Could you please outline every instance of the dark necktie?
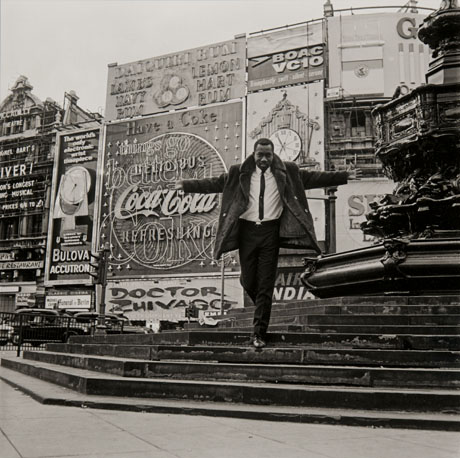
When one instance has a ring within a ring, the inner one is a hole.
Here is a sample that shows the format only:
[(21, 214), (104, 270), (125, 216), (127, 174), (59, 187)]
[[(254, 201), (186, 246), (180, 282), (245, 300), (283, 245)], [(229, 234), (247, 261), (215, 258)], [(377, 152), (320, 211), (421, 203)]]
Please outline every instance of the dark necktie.
[(264, 202), (265, 182), (264, 171), (262, 171), (260, 178), (260, 185), (259, 206), (259, 220), (262, 221), (264, 217)]

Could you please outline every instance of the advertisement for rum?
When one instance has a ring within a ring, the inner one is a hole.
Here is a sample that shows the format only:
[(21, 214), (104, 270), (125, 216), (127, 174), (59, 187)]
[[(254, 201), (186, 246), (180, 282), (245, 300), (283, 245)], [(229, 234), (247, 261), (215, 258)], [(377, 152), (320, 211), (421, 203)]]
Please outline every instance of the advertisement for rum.
[(245, 92), (246, 41), (244, 36), (232, 40), (125, 64), (117, 64), (109, 65), (105, 116), (106, 120), (124, 119), (139, 116), (153, 114), (183, 108), (225, 102), (243, 97)]
[(64, 132), (58, 136), (58, 144), (54, 170), (51, 204), (46, 273), (45, 281), (48, 285), (63, 284), (80, 284), (84, 282), (91, 283), (90, 268), (89, 264), (92, 245), (95, 213), (97, 165), (100, 135), (99, 129)]
[(110, 245), (110, 261), (108, 278), (141, 278), (160, 275), (204, 274), (208, 272), (219, 272), (219, 267), (213, 256), (213, 247), (217, 228), (220, 200), (220, 194), (186, 194), (173, 188), (177, 180), (215, 177), (227, 171), (230, 165), (242, 162), (242, 101), (225, 104), (107, 125), (100, 229), (101, 242)]

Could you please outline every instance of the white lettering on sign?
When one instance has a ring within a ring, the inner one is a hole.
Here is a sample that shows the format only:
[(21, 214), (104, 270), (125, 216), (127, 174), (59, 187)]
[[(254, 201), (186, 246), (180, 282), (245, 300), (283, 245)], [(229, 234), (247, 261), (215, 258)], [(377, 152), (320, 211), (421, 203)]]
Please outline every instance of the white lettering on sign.
[(55, 265), (51, 266), (50, 270), (50, 274), (64, 275), (67, 274), (85, 274), (90, 272), (90, 268), (89, 264), (71, 264), (69, 265)]
[(301, 276), (303, 272), (294, 272), (280, 272), (277, 276), (273, 297), (274, 301), (281, 301), (302, 300), (311, 299), (313, 296), (303, 284), (301, 280)]
[(319, 45), (308, 48), (307, 47), (296, 50), (292, 50), (272, 55), (272, 65), (274, 70), (278, 73), (282, 73), (287, 70), (290, 71), (296, 71), (302, 68), (307, 68), (320, 66), (324, 63), (323, 50), (323, 45)]
[(7, 178), (22, 176), (32, 173), (33, 165), (31, 162), (29, 165), (25, 164), (18, 164), (10, 166), (6, 166), (0, 167), (0, 179)]
[(174, 216), (183, 215), (186, 213), (194, 214), (201, 213), (207, 213), (213, 210), (217, 204), (217, 194), (195, 194), (179, 195), (177, 191), (171, 190), (151, 190), (144, 188), (141, 192), (137, 185), (130, 186), (121, 194), (114, 207), (114, 217), (120, 219), (126, 219), (135, 217), (139, 215), (160, 217), (161, 216)]
[(8, 118), (21, 116), (28, 115), (30, 112), (30, 108), (23, 108), (25, 109), (20, 109), (2, 113), (0, 113), (0, 119), (6, 119)]
[(89, 250), (69, 250), (65, 251), (58, 249), (53, 249), (52, 258), (53, 262), (67, 262), (86, 261), (90, 260)]

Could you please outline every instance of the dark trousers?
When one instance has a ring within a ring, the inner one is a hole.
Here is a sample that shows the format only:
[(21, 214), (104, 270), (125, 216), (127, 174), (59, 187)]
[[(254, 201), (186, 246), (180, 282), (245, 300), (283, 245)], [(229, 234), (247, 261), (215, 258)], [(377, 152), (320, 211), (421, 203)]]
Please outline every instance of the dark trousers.
[(241, 276), (240, 280), (243, 287), (255, 305), (255, 309), (253, 322), (254, 328), (254, 335), (264, 338), (267, 332), (270, 318), (273, 292), (276, 279), (279, 249), (279, 222), (275, 221), (256, 225), (253, 223), (240, 220), (239, 239), (239, 253), (241, 269)]

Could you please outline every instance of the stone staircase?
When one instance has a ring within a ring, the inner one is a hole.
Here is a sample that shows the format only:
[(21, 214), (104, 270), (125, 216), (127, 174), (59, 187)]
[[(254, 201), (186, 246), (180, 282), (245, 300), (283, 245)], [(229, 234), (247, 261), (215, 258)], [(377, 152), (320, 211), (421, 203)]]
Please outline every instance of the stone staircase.
[[(47, 344), (47, 351), (25, 351), (22, 358), (2, 358), (2, 368), (15, 371), (73, 390), (94, 407), (111, 408), (134, 408), (175, 412), (295, 421), (450, 430), (460, 430), (460, 297), (351, 297), (274, 305), (267, 348), (255, 349), (250, 345), (252, 308), (232, 311), (217, 329), (192, 329), (145, 335), (124, 335), (74, 336), (68, 344)], [(104, 396), (104, 402), (97, 403), (98, 396)]]

